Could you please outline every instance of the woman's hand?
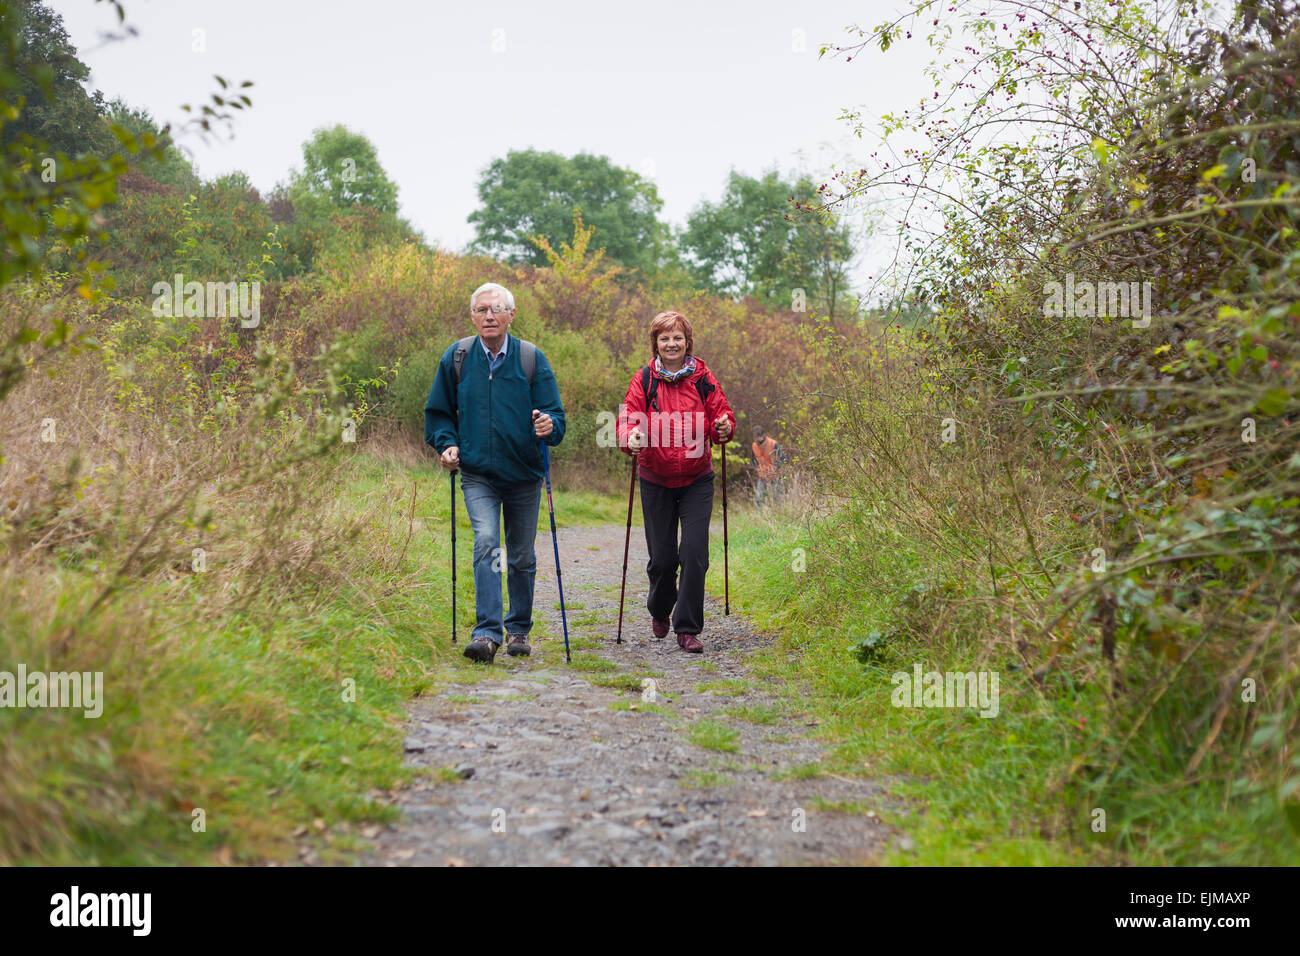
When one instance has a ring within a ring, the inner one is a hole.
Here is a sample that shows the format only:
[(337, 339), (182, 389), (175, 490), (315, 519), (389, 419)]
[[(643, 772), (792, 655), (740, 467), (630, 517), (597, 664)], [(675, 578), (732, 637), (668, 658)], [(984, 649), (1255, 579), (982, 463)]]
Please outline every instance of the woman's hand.
[(727, 442), (731, 436), (732, 432), (731, 424), (729, 419), (726, 415), (722, 415), (714, 423), (718, 436), (723, 443)]
[(627, 443), (629, 448), (633, 450), (638, 451), (646, 447), (648, 443), (647, 437), (639, 428), (635, 427), (629, 432)]

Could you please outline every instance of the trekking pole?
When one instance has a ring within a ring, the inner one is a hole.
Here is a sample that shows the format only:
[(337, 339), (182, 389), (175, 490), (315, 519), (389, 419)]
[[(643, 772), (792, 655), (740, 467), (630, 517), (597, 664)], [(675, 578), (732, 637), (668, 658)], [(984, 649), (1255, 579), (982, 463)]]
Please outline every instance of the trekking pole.
[(545, 480), (557, 573), (557, 587), (559, 594), (566, 654), (566, 663), (571, 663), (567, 625), (562, 586), (562, 575), (558, 550), (558, 541), (549, 473), (549, 446), (542, 441), (542, 448)]
[(729, 577), (728, 554), (727, 505), (726, 452), (726, 443), (721, 444), (722, 470), (722, 491), (724, 534), (724, 615), (729, 615)]
[(616, 643), (621, 643), (621, 631), (623, 619), (626, 579), (630, 541), (630, 535), (637, 466), (637, 459), (634, 454), (632, 458), (631, 477), (629, 492), (629, 503), (622, 573), (622, 580), (620, 592), (620, 607)]
[(449, 474), (450, 479), (451, 529), (451, 577), (452, 645), (457, 644), (456, 631), (456, 518), (455, 495), (455, 477), (456, 473), (453, 469)]

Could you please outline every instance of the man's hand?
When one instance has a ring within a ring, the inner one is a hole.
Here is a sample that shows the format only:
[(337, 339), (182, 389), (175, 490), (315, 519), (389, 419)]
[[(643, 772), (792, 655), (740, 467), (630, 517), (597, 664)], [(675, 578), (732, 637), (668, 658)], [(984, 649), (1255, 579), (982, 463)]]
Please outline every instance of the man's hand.
[(629, 448), (635, 451), (639, 451), (647, 446), (648, 442), (647, 436), (638, 428), (634, 427), (629, 433), (627, 443)]
[(714, 424), (720, 439), (724, 443), (728, 441), (732, 433), (732, 430), (729, 418), (725, 414), (716, 420)]
[(542, 413), (538, 409), (533, 409), (532, 413), (534, 430), (536, 436), (543, 439), (553, 432), (553, 421), (549, 415)]
[(440, 457), (440, 463), (443, 468), (450, 472), (456, 472), (459, 468), (459, 451), (458, 446), (449, 446), (444, 451)]

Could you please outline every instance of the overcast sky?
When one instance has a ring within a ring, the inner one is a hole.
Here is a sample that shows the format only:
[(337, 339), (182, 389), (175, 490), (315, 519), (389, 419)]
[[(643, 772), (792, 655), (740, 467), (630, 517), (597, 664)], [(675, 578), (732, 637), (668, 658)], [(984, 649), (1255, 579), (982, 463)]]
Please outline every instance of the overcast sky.
[(917, 102), (924, 94), (928, 47), (915, 41), (846, 62), (817, 56), (820, 44), (850, 41), (847, 26), (872, 27), (902, 8), (896, 0), (793, 2), (786, 0), (637, 2), (421, 2), (410, 0), (125, 0), (127, 19), (140, 36), (106, 44), (101, 34), (117, 25), (111, 6), (89, 0), (52, 0), (92, 74), (92, 86), (174, 124), (185, 117), (178, 105), (203, 102), (217, 88), (212, 74), (252, 82), (253, 109), (238, 118), (232, 137), (206, 144), (194, 135), (184, 140), (204, 178), (243, 169), (264, 194), (301, 162), (301, 145), (317, 127), (341, 123), (368, 136), (398, 188), (402, 214), (441, 248), (460, 250), (474, 235), (465, 217), (477, 206), (476, 182), (486, 164), (513, 148), (598, 153), (655, 179), (669, 221), (679, 226), (699, 200), (719, 198), (730, 168), (754, 175), (774, 166), (825, 178), (833, 161), (857, 164), (869, 150), (838, 117), (845, 107), (863, 107), (871, 116)]

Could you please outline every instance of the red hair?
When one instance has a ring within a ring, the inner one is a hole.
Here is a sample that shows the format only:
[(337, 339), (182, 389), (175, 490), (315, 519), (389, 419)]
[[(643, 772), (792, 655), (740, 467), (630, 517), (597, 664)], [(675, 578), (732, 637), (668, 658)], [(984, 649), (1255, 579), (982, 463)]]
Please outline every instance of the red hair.
[(679, 329), (684, 333), (686, 340), (686, 355), (690, 356), (693, 352), (693, 330), (689, 321), (681, 312), (671, 311), (658, 313), (652, 321), (650, 328), (650, 341), (652, 358), (657, 355), (657, 341), (660, 334)]

